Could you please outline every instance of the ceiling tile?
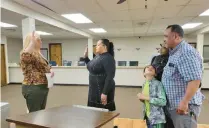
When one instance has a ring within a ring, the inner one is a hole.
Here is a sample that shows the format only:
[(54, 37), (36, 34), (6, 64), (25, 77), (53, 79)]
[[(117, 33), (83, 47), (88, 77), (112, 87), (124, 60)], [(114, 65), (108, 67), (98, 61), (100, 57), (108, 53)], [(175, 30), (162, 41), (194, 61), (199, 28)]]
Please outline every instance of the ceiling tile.
[(134, 28), (134, 33), (146, 33), (146, 32), (148, 28), (148, 26), (143, 26), (145, 27), (140, 27)]
[(159, 0), (148, 0), (147, 2), (144, 0), (128, 0), (128, 5), (130, 10), (135, 9), (145, 9), (145, 5), (147, 5), (147, 8), (155, 8), (157, 5)]
[(197, 30), (207, 26), (209, 26), (209, 17), (198, 17), (194, 18), (191, 22), (196, 23), (198, 22), (203, 23), (203, 24), (195, 28), (195, 30)]
[(118, 0), (97, 0), (98, 3), (102, 9), (102, 10), (107, 11), (115, 11), (128, 10), (128, 5), (126, 1), (125, 2), (121, 4), (117, 4)]
[(117, 33), (115, 34), (119, 33), (118, 34), (120, 33), (119, 29), (115, 29), (111, 28), (110, 29), (108, 28), (104, 29), (108, 32), (106, 33), (95, 33), (91, 31), (88, 29), (81, 29), (84, 31), (91, 33), (93, 35), (102, 35), (100, 34), (104, 35), (108, 34), (112, 34)]
[(110, 28), (106, 29), (107, 31), (107, 33), (120, 33), (119, 29), (115, 29)]
[(132, 28), (132, 22), (130, 21), (122, 21), (118, 22), (120, 21), (115, 21), (117, 27), (122, 28), (128, 28), (126, 27), (131, 28)]
[(156, 28), (160, 27), (164, 27), (164, 28), (168, 26), (169, 25), (174, 24), (178, 24), (182, 25), (192, 20), (194, 17), (176, 17), (174, 18), (160, 19), (157, 18), (153, 20), (151, 26), (155, 28), (158, 27)]
[(120, 33), (119, 36), (122, 37), (133, 37), (134, 35), (134, 33)]
[(108, 12), (108, 16), (111, 18), (108, 20), (131, 20), (131, 17), (128, 11), (120, 11), (116, 12)]
[(209, 2), (208, 1), (208, 0), (190, 0), (192, 1), (188, 4), (195, 4), (200, 5), (204, 5)]
[(102, 22), (109, 21), (110, 21), (110, 17), (108, 13), (104, 12), (100, 12), (102, 13), (89, 13), (88, 16), (93, 22), (99, 22), (104, 21)]
[(172, 25), (170, 24), (157, 24), (159, 25), (155, 24), (151, 24), (149, 28), (150, 29), (165, 29), (168, 25)]
[(132, 28), (121, 28), (119, 29), (120, 33), (133, 33), (134, 32)]
[(192, 22), (196, 22), (209, 23), (209, 17), (207, 16), (203, 16), (205, 17), (197, 17), (192, 20)]
[(134, 33), (134, 37), (137, 37), (146, 36), (146, 33)]
[[(164, 34), (160, 33), (148, 33), (144, 36), (162, 36)], [(163, 39), (162, 37), (162, 41), (163, 43)]]
[(185, 17), (188, 16), (198, 16), (207, 9), (209, 8), (208, 5), (203, 5), (205, 6), (201, 5), (202, 6), (198, 5), (189, 5), (187, 6), (181, 10), (177, 16)]
[(110, 21), (108, 22), (96, 22), (96, 25), (97, 23), (99, 27), (106, 28), (118, 28), (115, 24), (115, 23)]
[(185, 34), (192, 33), (202, 28), (207, 27), (204, 25), (200, 25), (200, 26), (190, 29), (184, 29), (184, 32)]
[(132, 22), (130, 21), (110, 21), (106, 22), (97, 22), (97, 25), (101, 27), (108, 28), (132, 28)]
[(47, 1), (49, 0), (38, 0), (38, 2), (47, 7), (51, 9), (57, 13), (61, 14), (66, 13), (71, 13), (69, 12), (74, 11), (76, 10), (74, 5), (72, 4), (67, 4), (67, 2), (62, 0), (57, 1), (55, 0)]
[(182, 10), (184, 6), (168, 6), (170, 7), (165, 7), (157, 8), (155, 11), (155, 12), (154, 16), (158, 18), (168, 18), (177, 17), (175, 16), (179, 13), (177, 12), (180, 12), (181, 8)]
[(163, 34), (165, 30), (166, 29), (162, 29), (150, 28), (147, 33), (159, 33)]
[(151, 19), (147, 20), (134, 20), (132, 21), (133, 27), (140, 27), (149, 26), (151, 22)]
[(135, 10), (130, 10), (130, 13), (132, 20), (138, 20), (147, 19), (151, 19), (153, 16), (154, 9), (137, 9)]
[[(83, 13), (95, 13), (102, 12), (102, 10), (95, 0), (67, 0), (67, 2), (70, 9), (72, 5), (73, 7), (71, 8), (77, 8), (75, 9)], [(60, 7), (59, 5), (58, 7)]]
[[(158, 7), (176, 7), (174, 6), (184, 5), (184, 6), (188, 4), (190, 0), (169, 0), (167, 1), (163, 0), (159, 0), (158, 5)], [(167, 9), (169, 10), (170, 8)]]
[[(162, 32), (168, 25), (173, 24), (178, 24), (182, 25), (188, 22), (201, 22), (204, 24), (192, 30), (185, 30), (185, 32), (189, 33), (208, 25), (209, 21), (209, 17), (196, 17), (202, 12), (209, 8), (208, 4), (208, 0), (170, 0), (166, 1), (162, 0), (147, 0), (148, 9), (145, 9), (145, 0), (127, 0), (123, 4), (117, 5), (118, 0), (69, 0), (49, 1), (39, 0), (43, 4), (50, 8), (58, 13), (59, 19), (51, 12), (30, 1), (25, 3), (26, 0), (14, 0), (25, 6), (32, 9), (36, 11), (52, 17), (62, 22), (89, 33), (93, 35), (104, 36), (116, 36), (123, 37), (134, 35), (134, 36), (162, 34)], [(65, 13), (81, 13), (91, 19), (95, 23), (89, 24), (75, 24), (59, 15)], [(37, 29), (42, 30), (47, 32), (51, 32), (55, 35), (51, 38), (58, 36), (62, 38), (65, 38), (73, 36), (77, 36), (67, 31), (49, 26), (40, 22), (36, 22)], [(22, 18), (26, 18), (24, 16), (7, 13), (6, 14), (2, 8), (2, 21), (14, 24), (21, 25)], [(101, 27), (108, 31), (106, 32), (108, 33), (96, 34), (88, 30), (93, 27)], [(17, 27), (16, 30), (6, 30), (2, 29), (4, 33), (9, 33), (14, 35), (19, 33), (21, 38), (21, 28)], [(34, 5), (31, 8), (30, 5)]]

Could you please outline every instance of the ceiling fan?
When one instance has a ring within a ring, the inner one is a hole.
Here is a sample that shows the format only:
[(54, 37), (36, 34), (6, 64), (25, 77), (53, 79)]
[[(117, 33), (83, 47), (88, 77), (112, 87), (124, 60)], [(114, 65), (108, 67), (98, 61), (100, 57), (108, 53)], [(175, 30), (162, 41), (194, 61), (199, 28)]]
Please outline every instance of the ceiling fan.
[(127, 0), (120, 0), (116, 3), (119, 4), (121, 4)]

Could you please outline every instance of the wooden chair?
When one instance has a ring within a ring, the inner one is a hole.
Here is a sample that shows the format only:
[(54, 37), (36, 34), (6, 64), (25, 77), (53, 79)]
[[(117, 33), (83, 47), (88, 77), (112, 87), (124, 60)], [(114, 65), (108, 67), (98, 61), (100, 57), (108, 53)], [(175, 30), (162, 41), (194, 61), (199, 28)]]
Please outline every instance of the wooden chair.
[(114, 121), (114, 127), (112, 128), (146, 128), (146, 122), (145, 121), (140, 119), (136, 119), (122, 118), (115, 118)]
[(209, 125), (203, 124), (198, 124), (198, 128), (209, 128)]
[(114, 128), (132, 128), (133, 126), (132, 127), (133, 122), (132, 124), (133, 121), (131, 119), (127, 118), (115, 118), (114, 121)]
[(131, 128), (147, 128), (146, 123), (146, 121), (144, 120), (138, 119), (134, 119), (132, 120), (133, 122), (133, 127)]
[[(137, 119), (122, 118), (115, 118), (114, 121), (114, 127), (112, 128), (147, 128), (146, 123), (146, 121), (145, 120)], [(209, 128), (209, 124), (198, 124), (198, 127), (196, 128)]]

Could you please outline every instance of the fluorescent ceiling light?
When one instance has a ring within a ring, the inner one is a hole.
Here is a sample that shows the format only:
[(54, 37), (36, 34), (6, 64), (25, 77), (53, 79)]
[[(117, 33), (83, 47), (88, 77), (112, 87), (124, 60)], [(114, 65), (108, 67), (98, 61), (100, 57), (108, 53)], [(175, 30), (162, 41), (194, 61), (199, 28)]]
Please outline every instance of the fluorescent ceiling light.
[(38, 33), (40, 35), (53, 35), (53, 34), (41, 31), (36, 31), (36, 33)]
[(0, 22), (0, 27), (16, 27), (18, 26), (14, 25), (6, 23)]
[(198, 16), (209, 16), (209, 9), (205, 11)]
[(189, 23), (185, 24), (181, 27), (184, 29), (189, 29), (194, 28), (202, 24), (203, 23)]
[(89, 29), (89, 30), (95, 33), (107, 33), (105, 32), (107, 31), (102, 28), (93, 28)]
[(80, 23), (92, 23), (92, 21), (83, 15), (79, 13), (77, 14), (63, 14), (62, 16), (74, 22), (79, 24)]

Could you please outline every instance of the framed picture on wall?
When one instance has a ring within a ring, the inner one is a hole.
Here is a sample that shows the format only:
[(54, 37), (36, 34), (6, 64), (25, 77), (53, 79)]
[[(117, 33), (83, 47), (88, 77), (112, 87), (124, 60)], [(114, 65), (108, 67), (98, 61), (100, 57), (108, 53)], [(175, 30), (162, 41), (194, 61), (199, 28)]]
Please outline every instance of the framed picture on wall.
[(126, 66), (127, 64), (127, 62), (125, 61), (118, 61), (118, 66)]
[(203, 48), (203, 53), (204, 63), (209, 63), (209, 45), (204, 45)]
[(130, 66), (138, 66), (138, 61), (130, 61)]
[(41, 48), (41, 52), (44, 57), (48, 60), (48, 48)]
[(197, 44), (195, 42), (192, 42), (188, 44), (192, 45), (196, 50)]

